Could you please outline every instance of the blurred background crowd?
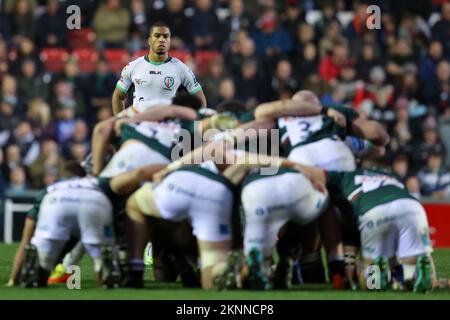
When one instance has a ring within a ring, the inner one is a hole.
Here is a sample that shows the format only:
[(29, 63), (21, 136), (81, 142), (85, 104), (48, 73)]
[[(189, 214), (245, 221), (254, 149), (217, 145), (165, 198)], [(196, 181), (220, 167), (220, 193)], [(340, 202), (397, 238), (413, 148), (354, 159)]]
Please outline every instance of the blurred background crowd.
[[(111, 115), (111, 96), (122, 67), (131, 60), (147, 53), (148, 26), (159, 21), (167, 22), (172, 31), (172, 55), (184, 61), (198, 75), (211, 109), (224, 100), (234, 99), (243, 102), (249, 110), (262, 102), (289, 97), (300, 88), (313, 90), (324, 104), (340, 103), (384, 124), (392, 137), (385, 159), (416, 196), (450, 199), (450, 2), (445, 0), (354, 1), (350, 0), (145, 0), (67, 1), (59, 0), (0, 0), (0, 201), (5, 195), (5, 191), (42, 188), (62, 176), (64, 164), (70, 160), (81, 161), (90, 150), (90, 135), (96, 122)], [(367, 29), (367, 5), (377, 4), (381, 10), (381, 30)], [(72, 3), (81, 7), (81, 29), (70, 30), (66, 23), (70, 15), (65, 11)]]

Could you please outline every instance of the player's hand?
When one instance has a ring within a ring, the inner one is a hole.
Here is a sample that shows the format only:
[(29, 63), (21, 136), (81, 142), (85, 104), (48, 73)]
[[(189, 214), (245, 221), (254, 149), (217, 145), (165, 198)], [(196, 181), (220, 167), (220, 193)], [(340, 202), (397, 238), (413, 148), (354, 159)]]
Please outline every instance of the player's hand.
[(116, 134), (116, 136), (120, 136), (121, 132), (121, 126), (124, 124), (130, 123), (130, 119), (126, 117), (122, 117), (124, 118), (119, 118), (115, 120), (114, 126), (114, 130)]
[(334, 109), (330, 108), (329, 108), (327, 112), (327, 116), (331, 118), (340, 126), (345, 128), (347, 125), (346, 119), (344, 115), (340, 112)]

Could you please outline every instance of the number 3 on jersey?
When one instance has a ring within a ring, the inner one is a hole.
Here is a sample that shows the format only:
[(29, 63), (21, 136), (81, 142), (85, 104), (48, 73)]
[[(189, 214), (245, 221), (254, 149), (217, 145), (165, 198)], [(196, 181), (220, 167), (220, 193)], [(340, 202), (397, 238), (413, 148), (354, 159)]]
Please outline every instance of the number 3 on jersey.
[(321, 129), (323, 125), (323, 120), (322, 116), (314, 116), (310, 117), (286, 117), (279, 120), (279, 125), (280, 129), (285, 129), (285, 132), (281, 138), (281, 141), (284, 143), (288, 138), (291, 145), (294, 146), (305, 141), (309, 138), (311, 134)]

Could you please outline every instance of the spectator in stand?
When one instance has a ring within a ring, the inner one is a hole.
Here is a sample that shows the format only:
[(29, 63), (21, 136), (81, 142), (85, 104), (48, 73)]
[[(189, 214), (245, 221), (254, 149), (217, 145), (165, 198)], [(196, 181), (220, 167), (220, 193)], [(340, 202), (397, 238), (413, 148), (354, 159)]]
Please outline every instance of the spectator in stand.
[(72, 108), (75, 115), (80, 116), (84, 116), (84, 108), (83, 99), (81, 95), (81, 91), (72, 83), (68, 81), (62, 80), (58, 80), (54, 85), (52, 94), (50, 100), (50, 106), (53, 114), (55, 114), (63, 107), (67, 107)]
[(411, 176), (409, 176), (406, 180), (406, 186), (410, 194), (416, 198), (416, 199), (420, 200), (422, 196), (421, 191), (421, 187), (420, 182), (417, 176), (413, 175)]
[(415, 150), (415, 157), (413, 158), (414, 164), (417, 168), (421, 168), (427, 163), (427, 159), (433, 154), (437, 154), (438, 153), (442, 155), (445, 154), (445, 149), (443, 145), (440, 141), (437, 129), (434, 125), (426, 124), (423, 130), (423, 140), (418, 146)]
[(66, 160), (70, 160), (72, 157), (72, 149), (73, 145), (78, 144), (83, 144), (88, 153), (90, 150), (90, 145), (89, 132), (88, 127), (85, 121), (81, 119), (78, 119), (75, 121), (73, 134), (67, 142), (62, 146), (61, 151), (62, 154)]
[(310, 42), (305, 45), (302, 54), (301, 58), (294, 61), (294, 65), (297, 71), (297, 78), (300, 82), (300, 84), (305, 84), (307, 77), (311, 74), (317, 73), (318, 69), (317, 70), (318, 59), (317, 48), (314, 43)]
[(146, 42), (148, 35), (148, 31), (149, 25), (146, 12), (146, 8), (145, 4), (143, 0), (131, 0), (130, 9), (131, 13), (130, 42), (130, 46), (132, 51), (136, 51), (146, 47), (147, 43)]
[(38, 99), (30, 100), (28, 106), (26, 117), (33, 129), (33, 132), (36, 138), (40, 140), (49, 138), (56, 139), (55, 129), (52, 125), (52, 117), (49, 105), (42, 99)]
[(300, 4), (300, 0), (284, 0), (285, 14), (281, 17), (283, 29), (290, 35), (291, 39), (296, 39), (297, 35), (300, 24), (306, 22), (306, 12), (301, 9)]
[(214, 59), (210, 60), (208, 67), (208, 73), (202, 81), (204, 91), (209, 103), (212, 105), (216, 105), (218, 102), (219, 96), (218, 92), (218, 88), (220, 83), (226, 76), (224, 63), (222, 58), (219, 57)]
[(12, 74), (16, 75), (20, 73), (21, 67), (24, 61), (29, 59), (34, 60), (35, 64), (37, 68), (37, 73), (42, 73), (43, 69), (42, 63), (39, 58), (39, 54), (37, 50), (33, 41), (29, 38), (21, 38), (18, 45), (18, 49), (17, 53), (12, 52), (10, 56), (12, 61), (10, 65), (10, 69)]
[(5, 177), (10, 181), (10, 173), (13, 169), (14, 168), (18, 166), (22, 166), (22, 160), (19, 147), (15, 144), (11, 144), (6, 147), (5, 156), (6, 154), (6, 156), (1, 168), (4, 176)]
[(221, 26), (218, 18), (213, 6), (212, 0), (195, 0), (195, 10), (194, 14), (191, 18), (191, 30), (194, 40), (195, 48), (198, 50), (215, 50), (221, 48), (223, 41), (220, 37), (221, 33)]
[(246, 30), (247, 32), (251, 32), (254, 24), (253, 20), (248, 16), (244, 10), (244, 0), (230, 0), (229, 6), (230, 10), (230, 15), (225, 19), (224, 24), (224, 33), (222, 36), (223, 39), (227, 39), (234, 42), (240, 30)]
[(21, 166), (17, 166), (13, 168), (12, 168), (10, 172), (8, 190), (15, 192), (26, 191), (26, 190), (28, 186), (26, 178), (26, 174), (25, 169)]
[(333, 86), (336, 82), (341, 68), (343, 64), (347, 62), (349, 57), (348, 52), (348, 48), (347, 43), (343, 42), (335, 44), (332, 54), (323, 58), (320, 62), (319, 69), (320, 74), (325, 81)]
[(85, 144), (83, 143), (75, 143), (71, 145), (70, 152), (70, 160), (72, 160), (78, 163), (81, 163), (86, 157), (88, 153), (88, 150)]
[(258, 28), (252, 35), (253, 40), (255, 41), (256, 53), (267, 60), (267, 62), (273, 61), (277, 59), (282, 55), (288, 54), (292, 48), (292, 41), (288, 33), (278, 26), (276, 11), (270, 8), (263, 12), (256, 23)]
[(66, 14), (61, 8), (58, 0), (47, 0), (46, 12), (39, 17), (37, 21), (36, 30), (38, 30), (37, 35), (37, 39), (38, 47), (42, 48), (45, 47), (66, 47), (67, 45), (68, 36), (66, 24)]
[(247, 109), (251, 109), (255, 108), (259, 103), (263, 101), (264, 84), (261, 80), (261, 76), (258, 70), (258, 64), (256, 60), (252, 59), (249, 59), (244, 61), (241, 67), (241, 71), (239, 75), (234, 79), (236, 86), (236, 93), (237, 99), (241, 102), (245, 104)]
[(339, 23), (339, 19), (338, 21), (336, 14), (336, 9), (334, 1), (328, 0), (324, 0), (326, 1), (322, 1), (322, 5), (321, 10), (323, 14), (322, 15), (319, 21), (316, 22), (316, 29), (318, 37), (321, 38), (326, 35), (328, 30), (329, 30), (329, 25), (335, 22)]
[(14, 129), (18, 124), (20, 120), (19, 115), (15, 108), (14, 104), (13, 104), (6, 100), (2, 100), (4, 101), (0, 101), (0, 148), (5, 146), (10, 138)]
[(234, 83), (232, 79), (230, 78), (225, 78), (219, 83), (218, 98), (218, 104), (215, 105), (214, 108), (219, 104), (225, 101), (231, 100), (235, 100), (236, 91)]
[(2, 81), (4, 76), (8, 73), (9, 69), (9, 65), (8, 50), (7, 45), (5, 40), (0, 36), (0, 82)]
[(413, 53), (410, 45), (407, 40), (402, 38), (398, 38), (394, 46), (390, 55), (386, 66), (386, 70), (390, 81), (397, 87), (401, 84), (402, 77), (407, 70), (417, 69), (414, 59)]
[(344, 42), (345, 40), (342, 35), (341, 26), (337, 21), (332, 21), (327, 27), (327, 32), (324, 37), (320, 38), (319, 45), (319, 49), (320, 59), (331, 55), (336, 44)]
[(443, 59), (443, 53), (442, 44), (437, 41), (432, 41), (428, 49), (428, 54), (420, 61), (419, 66), (419, 72), (420, 80), (424, 83), (431, 81), (436, 73), (437, 64)]
[(25, 110), (24, 99), (18, 95), (17, 90), (17, 81), (15, 77), (11, 75), (6, 75), (3, 80), (1, 86), (0, 99), (9, 103), (14, 106), (15, 111), (18, 114), (23, 114)]
[(57, 110), (57, 118), (54, 125), (55, 125), (56, 135), (58, 143), (67, 143), (73, 135), (75, 128), (75, 109), (74, 111), (75, 106), (71, 104), (64, 104)]
[[(289, 57), (294, 66), (297, 70), (303, 62), (305, 47), (311, 44), (315, 44), (315, 32), (313, 26), (305, 23), (301, 23), (303, 24), (299, 24), (297, 31), (297, 35), (294, 39), (295, 39), (294, 45), (295, 43), (294, 49)], [(310, 67), (316, 67), (316, 63)]]
[(444, 156), (445, 160), (445, 167), (450, 167), (450, 113), (450, 103), (446, 108), (444, 113), (439, 117), (438, 122), (438, 129), (440, 137), (442, 137), (442, 142), (446, 151), (446, 155)]
[(361, 54), (356, 65), (357, 74), (358, 78), (368, 82), (369, 78), (370, 70), (376, 66), (380, 66), (381, 62), (380, 60), (376, 58), (374, 50), (372, 46), (368, 44), (367, 44), (362, 47)]
[(18, 96), (22, 97), (26, 101), (31, 99), (38, 98), (48, 99), (49, 90), (48, 83), (45, 82), (43, 77), (37, 74), (36, 66), (34, 60), (28, 59), (23, 62), (21, 70), (21, 74), (17, 78), (17, 88)]
[(433, 25), (431, 32), (432, 34), (432, 40), (440, 42), (443, 48), (443, 53), (446, 58), (450, 60), (450, 6), (450, 2), (442, 3), (441, 15), (441, 19)]
[(280, 99), (281, 93), (287, 91), (294, 93), (298, 90), (299, 86), (297, 81), (294, 77), (292, 65), (289, 60), (283, 59), (278, 62), (276, 67), (275, 74), (271, 81), (271, 86), (272, 92), (268, 99), (272, 101), (275, 100)]
[(148, 16), (148, 20), (150, 24), (160, 21), (165, 22), (169, 27), (171, 31), (171, 47), (173, 50), (188, 49), (192, 49), (192, 35), (189, 27), (190, 23), (188, 18), (185, 13), (185, 0), (166, 0), (166, 6), (159, 10), (151, 10)]
[(61, 174), (65, 164), (65, 162), (59, 153), (58, 149), (58, 145), (56, 141), (51, 139), (43, 140), (41, 148), (42, 150), (37, 159), (30, 165), (29, 169), (29, 173), (31, 184), (33, 188), (41, 189), (45, 184), (44, 180), (46, 173), (46, 169), (50, 167), (57, 168), (59, 174)]
[(88, 121), (91, 126), (94, 125), (97, 120), (96, 114), (99, 109), (103, 107), (110, 107), (111, 103), (111, 94), (114, 90), (115, 86), (117, 82), (117, 78), (114, 74), (110, 72), (106, 61), (102, 59), (98, 61), (95, 72), (87, 76), (87, 79), (84, 92), (85, 103), (89, 111), (86, 115)]
[(424, 102), (437, 108), (441, 112), (445, 110), (450, 104), (450, 63), (444, 60), (438, 64), (436, 68), (436, 72), (432, 79), (426, 82), (423, 82), (422, 94), (422, 98)]
[(403, 154), (397, 154), (394, 159), (392, 165), (392, 170), (395, 175), (399, 178), (402, 183), (405, 183), (408, 177), (409, 171), (409, 160), (407, 155)]
[(12, 136), (10, 138), (8, 144), (13, 144), (18, 146), (19, 148), (21, 158), (21, 162), (24, 166), (28, 167), (38, 156), (40, 151), (40, 147), (39, 143), (34, 135), (31, 125), (28, 121), (21, 121), (15, 129)]
[(31, 4), (29, 0), (17, 0), (10, 14), (11, 30), (15, 44), (19, 43), (20, 39), (24, 37), (31, 39), (33, 39), (35, 34), (35, 29), (34, 12), (32, 9)]
[(441, 152), (434, 152), (429, 155), (427, 162), (427, 166), (418, 173), (418, 177), (421, 184), (421, 191), (424, 196), (429, 196), (436, 199), (450, 199), (449, 193), (450, 181), (450, 172), (443, 167), (443, 160)]
[(121, 0), (106, 0), (97, 10), (94, 17), (93, 27), (96, 33), (97, 45), (98, 49), (109, 48), (123, 48), (128, 38), (128, 32), (130, 24), (130, 13), (121, 6)]
[(377, 112), (377, 108), (381, 107), (382, 109), (386, 109), (387, 106), (394, 103), (394, 87), (391, 85), (386, 83), (386, 75), (382, 67), (376, 66), (370, 71), (369, 78), (370, 82), (366, 86), (365, 94), (365, 98), (357, 107), (367, 114), (373, 114), (375, 120), (379, 120), (383, 118), (388, 121), (393, 121), (395, 117), (393, 110), (387, 110), (386, 117), (382, 116), (381, 112)]
[(246, 32), (239, 32), (240, 36), (235, 40), (231, 46), (229, 54), (225, 56), (226, 62), (227, 67), (231, 74), (235, 76), (239, 74), (243, 61), (250, 59), (256, 60), (258, 64), (258, 68), (261, 67), (260, 61), (256, 53), (255, 44), (253, 40), (249, 38)]

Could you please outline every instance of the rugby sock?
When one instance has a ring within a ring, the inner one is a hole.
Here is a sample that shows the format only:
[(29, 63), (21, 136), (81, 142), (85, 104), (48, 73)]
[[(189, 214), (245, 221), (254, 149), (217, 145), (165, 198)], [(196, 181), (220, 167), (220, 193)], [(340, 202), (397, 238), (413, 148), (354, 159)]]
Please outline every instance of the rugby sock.
[(311, 254), (302, 255), (300, 260), (301, 264), (301, 272), (304, 283), (325, 283), (325, 271), (321, 257), (320, 253), (309, 253)]

